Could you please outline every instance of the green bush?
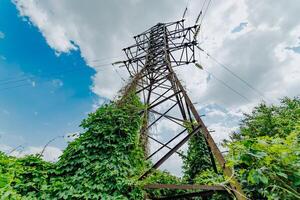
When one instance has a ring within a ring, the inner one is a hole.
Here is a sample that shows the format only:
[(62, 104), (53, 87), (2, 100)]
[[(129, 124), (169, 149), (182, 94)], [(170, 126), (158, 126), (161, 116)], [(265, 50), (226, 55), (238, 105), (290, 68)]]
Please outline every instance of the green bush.
[(95, 112), (89, 115), (87, 119), (83, 120), (81, 126), (86, 130), (83, 134), (68, 145), (57, 163), (53, 164), (42, 161), (38, 156), (29, 156), (19, 159), (0, 154), (0, 192), (1, 196), (13, 199), (27, 198), (32, 199), (138, 199), (143, 199), (144, 193), (140, 186), (137, 184), (137, 180), (145, 168), (147, 163), (144, 158), (144, 153), (139, 142), (139, 131), (141, 126), (142, 120), (139, 114), (143, 107), (136, 95), (133, 93), (127, 96), (125, 101), (121, 103), (111, 103), (100, 108)]
[(252, 199), (300, 199), (300, 98), (290, 99), (285, 97), (278, 106), (261, 104), (254, 109), (251, 115), (246, 115), (241, 124), (240, 133), (234, 134), (231, 141), (227, 141), (226, 146), (230, 149), (227, 158), (229, 163), (234, 169), (247, 195)]
[[(153, 190), (144, 190), (143, 185), (152, 183), (173, 184), (192, 183), (213, 185), (218, 184), (227, 184), (231, 177), (225, 177), (212, 171), (210, 161), (204, 139), (201, 135), (195, 135), (189, 142), (189, 148), (184, 159), (184, 178), (180, 179), (166, 172), (156, 170), (146, 180), (138, 181), (139, 176), (148, 169), (150, 165), (144, 158), (144, 149), (139, 133), (144, 121), (139, 113), (145, 108), (134, 93), (127, 90), (126, 97), (119, 101), (102, 106), (95, 112), (90, 114), (81, 124), (85, 131), (76, 139), (68, 145), (57, 163), (44, 162), (39, 155), (32, 155), (21, 158), (16, 158), (0, 152), (0, 199), (24, 200), (31, 199), (99, 199), (110, 200), (143, 199), (146, 194), (150, 197), (169, 196), (189, 191), (161, 189)], [(233, 168), (235, 173), (248, 197), (252, 199), (300, 199), (300, 102), (298, 98), (290, 99), (284, 98), (279, 106), (269, 106), (262, 104), (256, 107), (250, 115), (246, 115), (241, 124), (240, 132), (233, 134), (231, 141), (226, 141), (225, 144), (229, 150), (226, 156), (229, 165)], [(230, 199), (230, 195), (214, 194), (211, 199)]]

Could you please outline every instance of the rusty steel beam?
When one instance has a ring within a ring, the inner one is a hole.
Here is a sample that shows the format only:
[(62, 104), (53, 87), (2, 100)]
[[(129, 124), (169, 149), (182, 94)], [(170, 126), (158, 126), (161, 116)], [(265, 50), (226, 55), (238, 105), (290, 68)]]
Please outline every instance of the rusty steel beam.
[[(158, 122), (161, 118), (165, 117), (169, 111), (173, 109), (178, 103), (176, 102), (175, 104), (171, 106), (168, 110), (166, 110), (163, 114), (159, 113), (160, 115), (156, 120), (155, 118), (155, 122), (154, 120), (150, 125), (148, 125), (147, 129), (148, 129), (153, 125)], [(153, 110), (149, 110), (147, 111), (155, 113), (155, 111)]]
[[(193, 197), (201, 197), (202, 200), (207, 200), (211, 199), (212, 195), (217, 192), (212, 190), (208, 190), (210, 191), (206, 191), (196, 192), (186, 193), (170, 196), (155, 197), (151, 197), (152, 200), (174, 200), (178, 199), (182, 200), (185, 199), (193, 199)], [(217, 191), (218, 193), (222, 193), (224, 194), (228, 192), (226, 191)]]
[(174, 78), (176, 83), (180, 88), (184, 96), (185, 100), (189, 106), (197, 122), (201, 127), (201, 132), (204, 136), (214, 156), (222, 168), (223, 172), (227, 177), (231, 177), (231, 180), (230, 185), (233, 190), (234, 193), (237, 198), (240, 199), (244, 200), (246, 196), (245, 196), (239, 183), (235, 177), (234, 177), (232, 169), (228, 166), (227, 167), (226, 162), (222, 154), (213, 139), (204, 123), (201, 118), (196, 109), (189, 98), (185, 90), (178, 79), (174, 72)]
[[(147, 112), (145, 113), (153, 112), (152, 107), (161, 106), (165, 111), (158, 110), (156, 114), (161, 116), (149, 125), (147, 130), (153, 125), (158, 123), (163, 116), (177, 125), (186, 126), (185, 122), (192, 123), (192, 129), (190, 133), (180, 141), (172, 148), (168, 146), (169, 142), (165, 144), (159, 143), (163, 146), (154, 151), (156, 152), (165, 147), (171, 150), (161, 158), (147, 171), (139, 178), (142, 179), (148, 176), (152, 171), (152, 169), (156, 169), (169, 158), (174, 153), (178, 153), (177, 150), (191, 138), (195, 134), (203, 134), (209, 154), (213, 168), (216, 173), (216, 161), (221, 167), (226, 177), (231, 177), (230, 187), (238, 200), (246, 199), (239, 183), (235, 178), (231, 168), (226, 165), (226, 161), (215, 143), (208, 130), (186, 92), (174, 71), (172, 68), (195, 62), (195, 46), (198, 44), (194, 35), (199, 26), (185, 27), (183, 20), (171, 23), (160, 23), (140, 34), (134, 37), (136, 43), (128, 48), (123, 49), (128, 59), (124, 64), (131, 77), (137, 79), (136, 75), (142, 83), (135, 82), (141, 87), (137, 89), (136, 94), (143, 94), (144, 101), (147, 105), (146, 110), (140, 113)], [(177, 115), (167, 114), (173, 105), (170, 105), (168, 100), (175, 102), (178, 109), (179, 117)], [(171, 95), (168, 94), (169, 90), (173, 92)], [(167, 86), (162, 88), (166, 83)]]
[(138, 179), (141, 180), (145, 178), (151, 173), (153, 169), (157, 169), (162, 164), (172, 155), (184, 144), (198, 131), (199, 131), (200, 127), (199, 125), (196, 129), (195, 129), (190, 133), (186, 136), (176, 145), (166, 154), (159, 160), (147, 171)]
[[(165, 144), (161, 142), (153, 137), (149, 135), (146, 136), (148, 137), (154, 141), (161, 145), (163, 145)], [(185, 155), (177, 151), (175, 153), (182, 157), (187, 157)], [(170, 146), (166, 145), (165, 147), (171, 150), (172, 148)]]
[(152, 157), (162, 149), (168, 145), (172, 142), (177, 138), (182, 135), (186, 130), (187, 132), (187, 129), (182, 130), (179, 134), (178, 134), (175, 136), (170, 140), (159, 148), (149, 156), (148, 155), (147, 160), (151, 158)]
[[(204, 136), (207, 142), (209, 147), (222, 168), (224, 173), (227, 177), (231, 177), (232, 182), (231, 180), (230, 184), (234, 192), (235, 196), (239, 199), (245, 199), (245, 194), (244, 194), (240, 185), (233, 175), (233, 171), (230, 167), (226, 166), (226, 162), (222, 154), (213, 139), (208, 130), (197, 111), (189, 97), (186, 92), (183, 86), (182, 86), (170, 64), (168, 53), (166, 56), (167, 65), (169, 69), (172, 74), (172, 78), (173, 78), (175, 83), (179, 88), (182, 93), (187, 104), (195, 118), (197, 122), (201, 128), (201, 132)], [(166, 45), (169, 44), (167, 43), (169, 42), (165, 41)], [(167, 40), (167, 37), (164, 39)]]
[(208, 185), (190, 184), (148, 184), (143, 187), (145, 189), (169, 189), (186, 190), (205, 190), (222, 191), (226, 189), (223, 186), (219, 185)]
[(180, 119), (178, 118), (173, 116), (161, 113), (152, 109), (153, 110), (148, 111), (154, 113), (155, 114), (159, 114), (157, 115), (164, 116), (166, 118), (170, 119), (171, 120), (172, 119), (183, 123), (186, 121), (182, 119)]
[(168, 100), (180, 93), (182, 91), (178, 91), (173, 94), (164, 99), (163, 99), (160, 101), (154, 104), (150, 105), (148, 109), (151, 109), (157, 106), (158, 105), (159, 105)]

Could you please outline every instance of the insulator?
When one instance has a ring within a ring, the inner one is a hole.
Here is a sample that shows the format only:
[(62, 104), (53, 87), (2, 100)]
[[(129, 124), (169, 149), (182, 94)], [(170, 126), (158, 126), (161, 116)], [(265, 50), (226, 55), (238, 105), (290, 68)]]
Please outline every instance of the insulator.
[(201, 64), (197, 63), (195, 63), (195, 66), (202, 70), (203, 70), (203, 66)]
[(202, 14), (202, 9), (197, 17), (195, 24), (197, 24)]

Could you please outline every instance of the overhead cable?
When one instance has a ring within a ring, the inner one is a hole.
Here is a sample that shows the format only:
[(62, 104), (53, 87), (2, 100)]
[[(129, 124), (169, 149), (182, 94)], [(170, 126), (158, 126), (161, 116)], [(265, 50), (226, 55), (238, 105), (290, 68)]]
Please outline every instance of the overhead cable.
[(188, 11), (188, 7), (190, 0), (187, 0), (186, 6), (183, 13), (182, 18), (183, 19), (185, 19), (185, 17)]
[[(57, 75), (63, 75), (69, 73), (77, 72), (79, 71), (89, 69), (86, 67), (79, 67), (74, 69), (68, 70), (60, 71), (53, 73), (48, 74), (44, 74), (44, 75), (40, 77), (36, 77), (32, 75), (27, 76), (27, 78), (24, 78), (19, 80), (11, 81), (10, 84), (13, 84), (19, 82), (27, 81), (27, 83), (23, 83), (23, 84), (16, 85), (0, 88), (0, 91), (8, 90), (16, 88), (28, 86), (32, 86), (34, 81), (34, 83), (36, 83), (52, 81), (52, 79), (49, 79), (49, 74), (50, 76)], [(109, 66), (112, 64), (110, 63), (105, 63), (107, 64), (101, 64), (94, 67), (100, 67)], [(5, 84), (0, 84), (0, 86), (3, 85)], [(42, 78), (47, 78), (43, 80)], [(31, 81), (29, 84), (28, 81)], [(42, 80), (39, 80), (40, 79)]]
[(202, 51), (210, 58), (216, 63), (232, 75), (242, 82), (252, 90), (258, 94), (263, 99), (265, 99), (266, 98), (262, 92), (257, 89), (253, 86), (247, 81), (231, 70), (229, 66), (224, 64), (219, 61), (214, 57), (204, 50), (198, 46), (197, 47), (198, 49)]
[(222, 80), (218, 78), (212, 73), (207, 70), (204, 69), (204, 71), (205, 71), (210, 75), (216, 80), (218, 81), (232, 91), (238, 95), (245, 100), (249, 102), (251, 102), (249, 99), (238, 91), (233, 88), (225, 82)]

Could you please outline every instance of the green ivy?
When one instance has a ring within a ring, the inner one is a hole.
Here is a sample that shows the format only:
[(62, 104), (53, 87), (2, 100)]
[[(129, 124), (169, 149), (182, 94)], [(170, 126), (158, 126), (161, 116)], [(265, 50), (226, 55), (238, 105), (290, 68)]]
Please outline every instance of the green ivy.
[(49, 178), (49, 173), (53, 168), (53, 164), (44, 161), (37, 156), (32, 155), (24, 157), (19, 159), (6, 155), (0, 151), (0, 199), (24, 199), (45, 198), (41, 191), (47, 186)]
[(204, 136), (202, 134), (198, 133), (198, 134), (193, 135), (189, 141), (188, 142), (188, 146), (187, 155), (183, 157), (183, 166), (184, 178), (187, 182), (192, 183), (194, 183), (194, 180), (197, 175), (202, 172), (208, 169), (212, 168), (212, 165), (207, 146)]
[[(16, 158), (0, 152), (0, 199), (24, 200), (39, 199), (98, 199), (111, 200), (144, 199), (145, 195), (149, 197), (156, 197), (180, 194), (186, 191), (162, 189), (154, 190), (144, 190), (143, 185), (154, 183), (176, 183), (181, 184), (187, 182), (201, 184), (227, 184), (230, 177), (215, 174), (212, 170), (207, 148), (203, 136), (198, 134), (189, 139), (187, 155), (183, 158), (184, 166), (184, 176), (182, 180), (166, 172), (157, 170), (142, 182), (137, 179), (151, 166), (145, 159), (144, 144), (141, 143), (140, 132), (144, 122), (143, 117), (139, 114), (146, 108), (130, 88), (125, 90), (127, 94), (117, 101), (103, 106), (90, 115), (82, 122), (81, 126), (84, 130), (80, 137), (71, 142), (65, 150), (57, 163), (44, 162), (38, 155), (32, 155), (21, 158)], [(233, 135), (231, 140), (225, 143), (229, 151), (227, 156), (228, 164), (234, 168), (234, 172), (241, 183), (248, 197), (252, 199), (300, 199), (300, 102), (299, 98), (290, 99), (284, 98), (279, 106), (269, 106), (262, 104), (256, 107), (250, 115), (246, 115), (241, 124), (240, 132)], [(210, 199), (230, 199), (230, 196), (222, 194), (214, 194)]]
[[(245, 114), (244, 118), (241, 122), (239, 132), (235, 133), (231, 136), (231, 141), (225, 141), (224, 145), (229, 149), (229, 153), (225, 156), (228, 163), (233, 169), (247, 196), (251, 199), (291, 199), (300, 199), (300, 99), (297, 97), (293, 98), (283, 98), (280, 105), (267, 105), (263, 103), (254, 108), (251, 114)], [(185, 175), (188, 181), (192, 179), (195, 183), (212, 185), (219, 184), (227, 185), (230, 178), (222, 175), (216, 175), (211, 169), (206, 168), (207, 160), (201, 161), (204, 150), (200, 148), (201, 141), (195, 142), (191, 139), (189, 143), (188, 156), (184, 159)], [(210, 199), (224, 199), (229, 198), (231, 196), (215, 194)]]
[(81, 125), (85, 130), (81, 136), (69, 144), (65, 150), (57, 163), (53, 164), (42, 161), (38, 156), (29, 156), (19, 159), (6, 156), (2, 153), (0, 155), (0, 189), (2, 196), (6, 196), (13, 199), (25, 198), (34, 199), (143, 199), (144, 193), (140, 186), (136, 183), (138, 178), (144, 170), (147, 164), (144, 158), (144, 153), (139, 141), (139, 133), (141, 126), (142, 120), (139, 113), (144, 108), (137, 96), (133, 93), (129, 93), (126, 98), (122, 103), (112, 103), (99, 108), (96, 112), (89, 114), (88, 118), (84, 120)]

